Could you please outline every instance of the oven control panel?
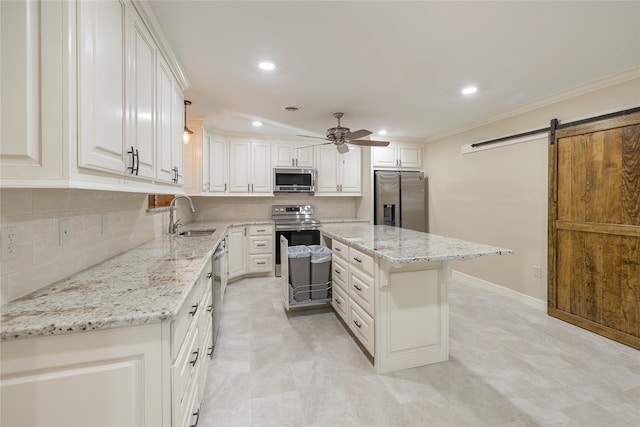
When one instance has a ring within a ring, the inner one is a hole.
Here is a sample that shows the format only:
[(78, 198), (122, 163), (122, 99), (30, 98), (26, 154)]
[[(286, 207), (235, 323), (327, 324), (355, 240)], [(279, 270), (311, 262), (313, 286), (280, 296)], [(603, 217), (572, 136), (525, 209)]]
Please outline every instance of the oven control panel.
[(313, 207), (310, 205), (272, 205), (272, 216), (275, 217), (287, 216), (308, 215), (313, 215)]

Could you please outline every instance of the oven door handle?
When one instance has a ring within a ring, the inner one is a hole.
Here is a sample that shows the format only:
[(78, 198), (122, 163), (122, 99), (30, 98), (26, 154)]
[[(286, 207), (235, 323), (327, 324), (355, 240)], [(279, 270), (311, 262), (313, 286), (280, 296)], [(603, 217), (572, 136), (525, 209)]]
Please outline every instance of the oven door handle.
[(290, 226), (276, 226), (276, 231), (287, 231), (291, 232), (300, 231), (315, 231), (320, 229), (320, 227), (316, 226), (303, 226), (299, 227), (295, 226), (294, 227)]

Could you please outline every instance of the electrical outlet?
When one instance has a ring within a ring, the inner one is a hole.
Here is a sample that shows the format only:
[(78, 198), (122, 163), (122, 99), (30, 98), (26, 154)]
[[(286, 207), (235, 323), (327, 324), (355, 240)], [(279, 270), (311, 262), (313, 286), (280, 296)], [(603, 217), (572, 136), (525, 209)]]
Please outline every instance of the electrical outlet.
[(533, 265), (533, 269), (532, 267), (533, 272), (533, 276), (536, 278), (541, 278), (542, 276), (541, 266), (537, 265)]
[(17, 254), (16, 227), (8, 227), (2, 229), (2, 260), (7, 260), (15, 258)]
[(67, 219), (63, 219), (59, 221), (59, 244), (61, 247), (70, 245), (71, 241), (71, 220)]

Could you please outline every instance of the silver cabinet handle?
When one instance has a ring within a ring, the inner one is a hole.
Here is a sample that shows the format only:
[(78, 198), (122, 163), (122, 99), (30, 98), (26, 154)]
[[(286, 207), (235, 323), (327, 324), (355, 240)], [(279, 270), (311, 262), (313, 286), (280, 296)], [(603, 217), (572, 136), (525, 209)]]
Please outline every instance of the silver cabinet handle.
[(213, 310), (213, 305), (209, 305), (207, 308), (207, 312), (211, 313)]
[(357, 320), (354, 320), (353, 323), (359, 328), (363, 327), (362, 326)]
[(362, 288), (360, 287), (356, 284), (353, 285), (353, 286), (356, 290), (361, 291), (362, 291)]
[(225, 183), (224, 186), (224, 192), (228, 191), (227, 190), (227, 183)]
[(264, 261), (260, 262), (255, 263), (258, 265), (264, 265), (267, 263)]
[(359, 263), (362, 263), (362, 260), (356, 257), (353, 257), (353, 261), (354, 260)]
[(266, 232), (266, 229), (260, 229), (255, 232)]
[(195, 423), (189, 426), (190, 427), (196, 427), (199, 421), (199, 416), (200, 408), (197, 408), (199, 409), (195, 411), (197, 412), (191, 413), (193, 414), (191, 415), (196, 417)]
[(341, 305), (341, 300), (340, 299), (336, 297), (336, 303), (339, 305)]
[(340, 270), (336, 269), (334, 269), (334, 271), (337, 275), (341, 275), (341, 274)]
[(338, 247), (337, 247), (333, 249), (337, 252), (341, 252), (341, 249)]
[(264, 247), (267, 245), (265, 244), (256, 244), (257, 247)]

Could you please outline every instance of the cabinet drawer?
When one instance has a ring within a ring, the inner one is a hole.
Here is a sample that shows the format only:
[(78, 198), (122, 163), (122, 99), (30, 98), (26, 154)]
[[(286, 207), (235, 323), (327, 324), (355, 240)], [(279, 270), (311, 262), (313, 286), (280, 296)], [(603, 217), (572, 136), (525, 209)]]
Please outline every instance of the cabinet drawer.
[(354, 269), (351, 269), (349, 275), (349, 297), (357, 302), (369, 315), (374, 316), (374, 281), (370, 276), (362, 273)]
[(180, 427), (190, 427), (195, 426), (199, 415), (199, 401), (198, 403), (199, 391), (198, 382), (194, 381), (190, 386), (184, 399), (179, 406), (176, 406), (175, 417), (174, 421), (172, 425)]
[(335, 310), (345, 323), (348, 323), (348, 310), (349, 300), (347, 296), (341, 289), (334, 287), (332, 291), (332, 305)]
[(208, 283), (211, 279), (207, 277), (211, 270), (210, 269), (203, 271), (202, 275), (192, 290), (180, 312), (176, 318), (172, 323), (171, 356), (175, 359), (185, 339), (186, 333), (192, 325), (197, 322), (201, 313), (206, 307), (201, 307), (201, 300), (205, 283)]
[(270, 236), (249, 236), (249, 254), (262, 253), (273, 253), (273, 236), (269, 235)]
[(174, 407), (179, 407), (188, 396), (187, 390), (189, 385), (193, 382), (197, 382), (198, 376), (198, 370), (202, 355), (200, 347), (198, 328), (196, 324), (189, 330), (185, 343), (180, 350), (175, 362), (172, 367), (172, 378), (173, 382), (172, 391)]
[(249, 236), (271, 236), (274, 234), (274, 230), (273, 225), (254, 225), (248, 227), (248, 232)]
[(274, 265), (273, 262), (273, 254), (262, 254), (258, 255), (249, 255), (249, 273), (260, 272), (268, 272), (272, 271)]
[(342, 243), (335, 240), (333, 240), (332, 243), (332, 251), (334, 255), (341, 258), (346, 260), (348, 256), (348, 246)]
[(374, 353), (374, 323), (373, 318), (364, 312), (358, 305), (358, 304), (350, 300), (349, 307), (349, 325), (354, 334), (372, 356)]
[(373, 277), (374, 277), (374, 262), (373, 257), (358, 250), (350, 247), (349, 250), (349, 262), (351, 266), (354, 266)]
[(346, 263), (339, 258), (334, 258), (332, 264), (332, 279), (334, 283), (338, 284), (343, 290), (343, 291), (347, 292), (346, 284), (348, 280), (348, 268)]

